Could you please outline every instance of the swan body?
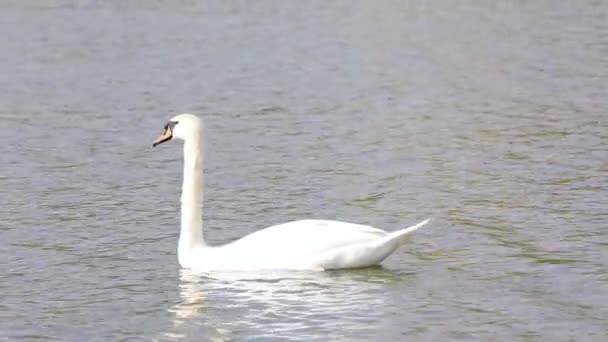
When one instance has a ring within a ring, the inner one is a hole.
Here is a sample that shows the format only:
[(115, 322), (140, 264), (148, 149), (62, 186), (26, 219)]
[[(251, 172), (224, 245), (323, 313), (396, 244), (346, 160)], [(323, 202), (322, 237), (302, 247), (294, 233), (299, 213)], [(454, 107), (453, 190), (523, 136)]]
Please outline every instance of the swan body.
[(231, 243), (221, 246), (208, 246), (203, 238), (202, 225), (202, 195), (203, 185), (202, 120), (193, 114), (180, 114), (171, 119), (163, 132), (154, 142), (153, 146), (175, 138), (184, 140), (184, 172), (182, 192), (181, 227), (178, 249), (178, 257), (180, 265), (185, 268), (204, 271), (225, 270), (250, 270), (273, 269), (319, 270), (355, 268), (377, 265), (404, 243), (408, 234), (428, 223), (429, 219), (407, 228), (392, 232), (388, 232), (371, 226), (328, 220), (300, 220), (277, 225), (260, 230)]

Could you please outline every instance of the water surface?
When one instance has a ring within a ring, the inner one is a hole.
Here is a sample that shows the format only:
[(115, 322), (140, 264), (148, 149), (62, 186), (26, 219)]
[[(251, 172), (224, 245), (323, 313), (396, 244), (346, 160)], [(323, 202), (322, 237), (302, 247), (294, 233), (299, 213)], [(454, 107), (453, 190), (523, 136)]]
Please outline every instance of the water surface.
[[(105, 2), (4, 2), (0, 14), (0, 128), (0, 259), (2, 263), (0, 315), (0, 340), (266, 340), (271, 338), (297, 340), (603, 340), (608, 334), (608, 211), (608, 96), (608, 8), (600, 0), (559, 3), (539, 0), (506, 4), (471, 2), (234, 2), (169, 4), (155, 1)], [(434, 220), (384, 263), (383, 268), (343, 272), (197, 275), (178, 269), (176, 254), (182, 150), (174, 143), (151, 149), (150, 143), (171, 115), (186, 111), (201, 114), (206, 120), (205, 234), (211, 244), (225, 243), (269, 225), (302, 218), (338, 219), (395, 230), (432, 216)]]

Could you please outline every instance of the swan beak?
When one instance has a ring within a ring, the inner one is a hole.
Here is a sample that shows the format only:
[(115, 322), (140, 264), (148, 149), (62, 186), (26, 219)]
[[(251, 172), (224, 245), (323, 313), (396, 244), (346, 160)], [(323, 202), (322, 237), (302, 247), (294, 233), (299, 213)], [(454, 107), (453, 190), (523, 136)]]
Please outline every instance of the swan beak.
[(168, 125), (167, 125), (164, 130), (154, 141), (152, 145), (152, 147), (155, 147), (160, 144), (167, 141), (172, 139), (172, 127), (171, 127)]

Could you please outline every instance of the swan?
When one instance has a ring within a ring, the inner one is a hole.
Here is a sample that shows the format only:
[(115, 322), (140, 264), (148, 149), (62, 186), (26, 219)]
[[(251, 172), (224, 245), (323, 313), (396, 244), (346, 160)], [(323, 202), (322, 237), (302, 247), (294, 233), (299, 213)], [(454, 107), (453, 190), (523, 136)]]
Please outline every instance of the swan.
[(297, 270), (324, 270), (358, 268), (378, 265), (401, 245), (405, 242), (407, 235), (428, 223), (430, 218), (410, 227), (391, 232), (365, 225), (337, 221), (305, 219), (272, 226), (252, 233), (236, 241), (220, 246), (209, 246), (203, 238), (202, 208), (203, 176), (203, 120), (196, 115), (185, 113), (171, 118), (158, 138), (153, 141), (153, 147), (168, 141), (176, 139), (183, 140), (183, 182), (181, 200), (181, 223), (178, 247), (178, 261), (182, 268), (205, 271)]

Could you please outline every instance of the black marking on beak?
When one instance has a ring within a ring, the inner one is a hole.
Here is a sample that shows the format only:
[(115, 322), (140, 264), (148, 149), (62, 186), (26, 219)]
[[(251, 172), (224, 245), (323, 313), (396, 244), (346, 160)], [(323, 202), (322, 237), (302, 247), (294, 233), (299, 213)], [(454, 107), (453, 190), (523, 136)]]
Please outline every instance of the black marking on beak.
[(164, 130), (158, 138), (153, 141), (152, 147), (155, 147), (160, 144), (170, 140), (173, 138), (173, 132), (174, 126), (179, 123), (176, 121), (170, 121), (164, 126)]

